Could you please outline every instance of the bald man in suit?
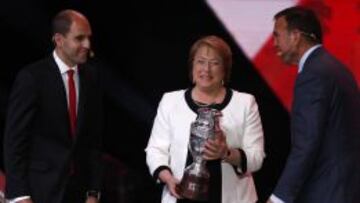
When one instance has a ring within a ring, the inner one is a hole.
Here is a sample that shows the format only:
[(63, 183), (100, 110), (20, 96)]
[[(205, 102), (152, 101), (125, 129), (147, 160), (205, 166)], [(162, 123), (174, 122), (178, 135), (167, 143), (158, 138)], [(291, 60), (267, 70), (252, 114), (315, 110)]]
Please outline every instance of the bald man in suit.
[(55, 50), (47, 57), (20, 70), (14, 83), (10, 97), (5, 129), (4, 152), (6, 175), (6, 196), (11, 202), (22, 203), (48, 203), (77, 202), (98, 203), (100, 196), (101, 172), (101, 135), (103, 130), (102, 109), (102, 93), (96, 69), (86, 64), (90, 50), (91, 27), (86, 17), (82, 14), (73, 10), (64, 10), (57, 14), (53, 21), (53, 40), (55, 44)]

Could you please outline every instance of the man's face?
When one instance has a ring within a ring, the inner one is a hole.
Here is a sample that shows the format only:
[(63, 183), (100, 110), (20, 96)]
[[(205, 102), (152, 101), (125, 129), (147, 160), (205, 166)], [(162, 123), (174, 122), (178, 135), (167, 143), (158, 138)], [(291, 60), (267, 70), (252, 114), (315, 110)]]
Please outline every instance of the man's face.
[(277, 55), (281, 57), (285, 64), (296, 64), (297, 62), (297, 44), (295, 38), (295, 34), (293, 31), (289, 31), (287, 25), (287, 23), (285, 17), (280, 17), (275, 21), (273, 34), (274, 38), (274, 45), (276, 49), (277, 53)]
[(79, 64), (86, 63), (87, 59), (90, 49), (90, 45), (91, 29), (89, 23), (86, 19), (82, 18), (74, 18), (74, 19), (71, 25), (68, 33), (64, 35), (58, 34), (60, 39), (57, 45), (58, 50), (61, 52), (62, 58), (67, 65), (72, 66)]

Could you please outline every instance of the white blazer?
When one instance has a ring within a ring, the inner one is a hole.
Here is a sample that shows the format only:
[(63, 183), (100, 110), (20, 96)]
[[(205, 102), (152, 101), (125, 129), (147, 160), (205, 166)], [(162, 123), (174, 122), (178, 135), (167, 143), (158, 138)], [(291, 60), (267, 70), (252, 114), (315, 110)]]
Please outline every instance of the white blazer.
[[(247, 160), (247, 173), (240, 176), (236, 174), (232, 165), (226, 162), (221, 162), (222, 172), (222, 203), (253, 203), (257, 201), (257, 196), (251, 172), (258, 170), (261, 166), (265, 156), (264, 149), (264, 144), (263, 131), (256, 101), (252, 95), (238, 92), (232, 89), (233, 94), (229, 103), (222, 111), (222, 117), (220, 117), (220, 126), (226, 137), (227, 143), (230, 148), (241, 148), (245, 152)], [(146, 150), (146, 159), (151, 175), (160, 166), (168, 166), (176, 179), (181, 180), (185, 166), (187, 157), (190, 132), (190, 124), (195, 120), (197, 115), (190, 108), (186, 102), (185, 97), (185, 89), (164, 94), (159, 104), (157, 114), (155, 118), (150, 138)], [(165, 185), (162, 196), (162, 203), (175, 203), (176, 199), (171, 195)]]

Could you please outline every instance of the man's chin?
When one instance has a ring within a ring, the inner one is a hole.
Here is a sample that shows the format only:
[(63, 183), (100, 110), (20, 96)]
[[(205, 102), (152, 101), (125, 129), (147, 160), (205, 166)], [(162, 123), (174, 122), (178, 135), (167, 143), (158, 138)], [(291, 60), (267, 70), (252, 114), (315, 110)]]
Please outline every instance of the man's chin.
[(77, 60), (77, 64), (83, 64), (87, 62), (88, 58), (89, 57), (83, 57)]
[(287, 60), (285, 61), (284, 59), (283, 61), (286, 65), (293, 66), (298, 64), (296, 61), (292, 60)]
[(281, 57), (281, 58), (283, 62), (284, 63), (288, 65), (293, 65), (293, 63), (291, 59), (291, 57), (284, 55), (282, 56)]

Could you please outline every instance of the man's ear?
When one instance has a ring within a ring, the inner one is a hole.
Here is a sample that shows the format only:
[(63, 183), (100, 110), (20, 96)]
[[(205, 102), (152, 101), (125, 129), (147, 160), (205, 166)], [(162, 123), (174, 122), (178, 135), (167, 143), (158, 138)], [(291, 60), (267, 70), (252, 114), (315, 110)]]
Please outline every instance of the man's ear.
[(63, 37), (64, 39), (63, 35), (62, 35), (59, 33), (55, 33), (52, 38), (52, 40), (54, 44), (55, 48), (57, 46), (61, 46), (63, 42)]
[(302, 35), (300, 31), (296, 29), (294, 30), (292, 30), (291, 33), (291, 37), (293, 41), (297, 44), (298, 44), (301, 39)]

